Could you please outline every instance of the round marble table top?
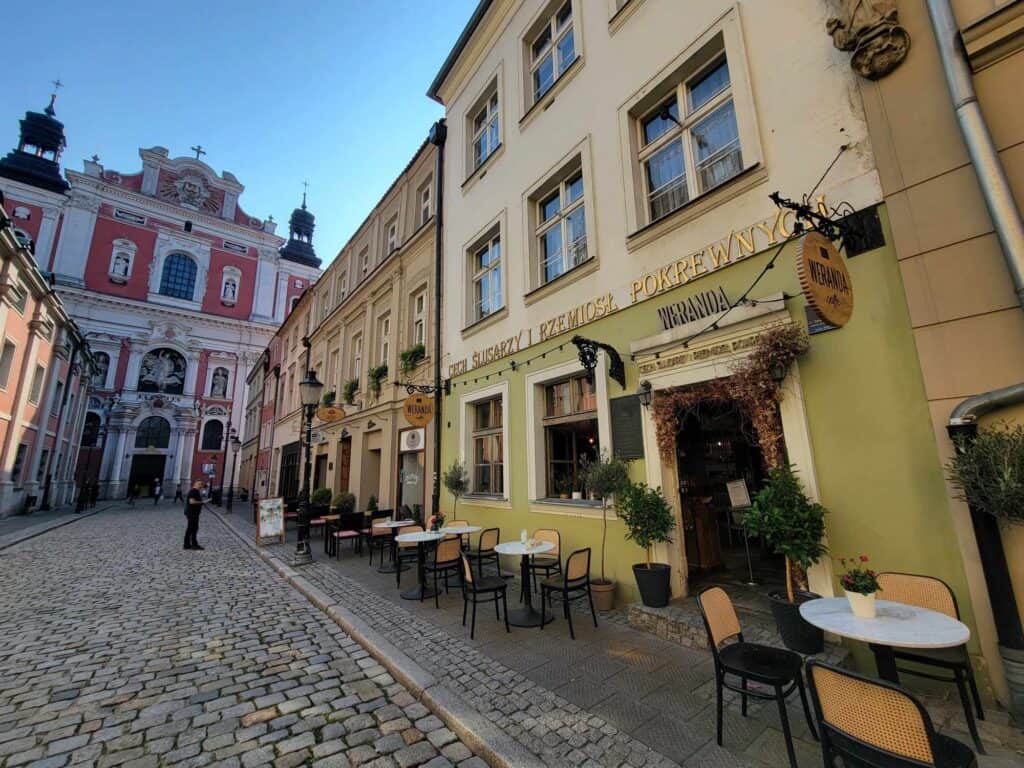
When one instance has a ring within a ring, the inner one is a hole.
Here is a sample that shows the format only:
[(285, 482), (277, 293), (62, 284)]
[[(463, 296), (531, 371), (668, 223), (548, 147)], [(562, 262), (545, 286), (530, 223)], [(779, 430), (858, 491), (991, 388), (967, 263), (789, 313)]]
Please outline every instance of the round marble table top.
[(375, 523), (373, 527), (396, 528), (407, 527), (415, 524), (413, 520), (398, 520), (396, 521), (390, 521), (379, 523)]
[(550, 551), (555, 547), (554, 543), (547, 541), (536, 541), (532, 547), (519, 541), (511, 541), (497, 544), (494, 549), (500, 554), (518, 556), (538, 554)]
[(454, 525), (450, 526), (441, 527), (440, 532), (444, 534), (457, 535), (474, 533), (482, 530), (482, 526), (468, 525)]
[(963, 644), (970, 638), (970, 630), (965, 624), (945, 614), (927, 609), (896, 602), (876, 599), (877, 617), (868, 619), (854, 616), (847, 599), (843, 597), (810, 600), (800, 605), (800, 614), (811, 624), (824, 630), (844, 637), (885, 646), (909, 648), (936, 648), (955, 647)]
[(444, 539), (443, 535), (439, 534), (432, 530), (419, 530), (412, 534), (399, 534), (393, 540), (402, 544), (421, 544), (424, 542), (435, 542), (439, 539)]

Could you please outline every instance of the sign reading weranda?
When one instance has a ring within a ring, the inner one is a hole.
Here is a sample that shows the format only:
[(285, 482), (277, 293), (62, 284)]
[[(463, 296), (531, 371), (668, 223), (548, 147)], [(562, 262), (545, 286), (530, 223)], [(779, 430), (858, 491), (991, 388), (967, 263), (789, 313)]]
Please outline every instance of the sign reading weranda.
[[(469, 356), (449, 365), (448, 376), (454, 378), (472, 370), (518, 353), (534, 344), (556, 337), (607, 316), (627, 306), (631, 306), (692, 282), (776, 245), (792, 236), (793, 211), (781, 208), (776, 214), (746, 227), (732, 230), (726, 237), (686, 256), (640, 276), (628, 285), (600, 295), (532, 326), (527, 327), (501, 341), (475, 351)], [(828, 214), (825, 197), (821, 195), (815, 202), (823, 216)]]

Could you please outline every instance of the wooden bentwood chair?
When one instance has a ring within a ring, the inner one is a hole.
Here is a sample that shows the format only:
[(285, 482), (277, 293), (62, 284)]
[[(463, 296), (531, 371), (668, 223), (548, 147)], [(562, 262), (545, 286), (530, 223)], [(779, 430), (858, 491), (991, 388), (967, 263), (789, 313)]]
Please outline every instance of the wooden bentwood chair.
[(844, 766), (875, 768), (919, 768), (926, 765), (941, 768), (976, 768), (976, 759), (969, 746), (950, 737), (935, 733), (929, 714), (918, 700), (896, 685), (812, 660), (807, 665), (808, 681), (821, 734), (821, 746), (825, 767), (832, 768), (840, 757)]
[(542, 574), (542, 580), (550, 579), (553, 574), (562, 574), (562, 569), (560, 555), (560, 536), (557, 530), (549, 529), (538, 529), (533, 533), (533, 538), (538, 541), (551, 542), (555, 548), (542, 554), (530, 556), (529, 569), (533, 583), (533, 591), (538, 592), (538, 573)]
[(465, 626), (468, 605), (472, 603), (471, 639), (474, 638), (475, 630), (476, 608), (478, 603), (485, 602), (495, 602), (496, 618), (501, 618), (498, 603), (500, 599), (503, 608), (506, 632), (510, 632), (507, 603), (507, 583), (499, 576), (491, 576), (485, 577), (475, 576), (469, 560), (463, 552), (460, 556), (463, 570), (462, 586), (464, 602), (462, 625)]
[[(796, 652), (744, 641), (740, 623), (731, 600), (721, 587), (712, 587), (699, 594), (697, 598), (708, 636), (708, 643), (713, 655), (716, 683), (717, 742), (722, 747), (723, 721), (723, 687), (738, 693), (741, 697), (742, 716), (746, 717), (748, 696), (777, 702), (786, 747), (791, 768), (797, 768), (797, 764), (785, 701), (794, 690), (798, 690), (810, 731), (817, 740), (801, 673), (802, 659)], [(747, 687), (749, 680), (771, 689), (771, 692)], [(735, 637), (737, 642), (722, 644)], [(739, 685), (728, 677), (739, 678)]]
[(545, 606), (550, 603), (552, 593), (559, 593), (563, 602), (564, 617), (568, 622), (571, 638), (575, 639), (570, 602), (586, 598), (589, 602), (595, 629), (598, 624), (592, 597), (589, 572), (590, 568), (591, 549), (585, 548), (572, 553), (567, 560), (564, 574), (560, 578), (554, 577), (541, 582), (541, 631), (545, 623)]
[(462, 567), (461, 554), (461, 541), (459, 536), (449, 536), (438, 543), (434, 550), (432, 560), (428, 560), (425, 565), (425, 571), (432, 574), (435, 603), (435, 607), (439, 609), (439, 577), (443, 576), (445, 594), (449, 594), (449, 575), (457, 576), (461, 571)]
[[(896, 659), (947, 671), (949, 675), (929, 673), (919, 669), (897, 666), (898, 673), (927, 678), (938, 682), (953, 683), (957, 686), (969, 731), (978, 753), (985, 754), (978, 732), (971, 700), (977, 712), (977, 719), (984, 720), (984, 713), (966, 645), (956, 647), (937, 649), (912, 649), (894, 648), (894, 655)], [(958, 620), (960, 616), (955, 595), (945, 582), (934, 577), (885, 571), (877, 576), (883, 599), (907, 604), (940, 612)], [(969, 686), (971, 697), (967, 696)]]
[(476, 565), (478, 575), (483, 579), (483, 566), (487, 563), (493, 563), (500, 577), (500, 566), (498, 553), (494, 550), (500, 539), (500, 528), (488, 528), (480, 532), (478, 547), (476, 551), (470, 551), (465, 553), (470, 562)]

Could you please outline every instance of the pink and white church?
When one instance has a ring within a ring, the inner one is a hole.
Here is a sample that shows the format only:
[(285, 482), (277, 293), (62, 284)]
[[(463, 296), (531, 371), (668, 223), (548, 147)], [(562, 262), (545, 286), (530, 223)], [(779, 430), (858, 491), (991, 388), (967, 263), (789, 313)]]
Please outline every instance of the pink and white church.
[(133, 485), (144, 495), (159, 477), (167, 494), (201, 476), (219, 487), (231, 470), (231, 451), (224, 452), (233, 431), (242, 434), (247, 373), (261, 356), (277, 326), (322, 271), (311, 242), (316, 221), (304, 202), (291, 213), (288, 241), (275, 234), (276, 222), (248, 214), (239, 203), (245, 186), (230, 172), (219, 173), (196, 156), (174, 157), (162, 146), (139, 150), (141, 167), (129, 172), (105, 168), (97, 157), (85, 161), (82, 172), (60, 170), (60, 157), (65, 145), (63, 124), (57, 121), (52, 98), (44, 112), (26, 112), (16, 149), (0, 160), (0, 185), (18, 237), (31, 245), (40, 268), (51, 275), (54, 288), (85, 336), (99, 367), (92, 384), (78, 469), (78, 481), (99, 482), (101, 498), (122, 498)]

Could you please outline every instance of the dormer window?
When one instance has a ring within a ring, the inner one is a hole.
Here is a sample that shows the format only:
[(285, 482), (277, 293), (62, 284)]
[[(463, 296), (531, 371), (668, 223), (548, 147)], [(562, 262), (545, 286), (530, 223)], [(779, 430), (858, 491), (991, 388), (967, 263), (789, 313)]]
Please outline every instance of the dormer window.
[(223, 272), (220, 298), (223, 305), (228, 306), (233, 306), (237, 303), (240, 288), (241, 274), (240, 270), (234, 267), (224, 267)]
[(124, 284), (128, 282), (132, 274), (136, 250), (136, 246), (132, 241), (125, 239), (118, 239), (114, 241), (108, 272), (108, 276), (111, 281), (118, 284)]

